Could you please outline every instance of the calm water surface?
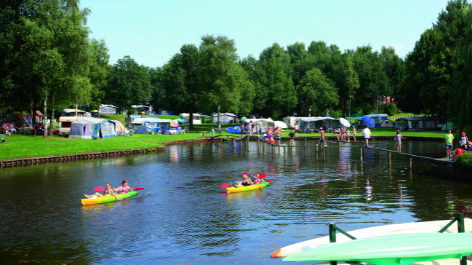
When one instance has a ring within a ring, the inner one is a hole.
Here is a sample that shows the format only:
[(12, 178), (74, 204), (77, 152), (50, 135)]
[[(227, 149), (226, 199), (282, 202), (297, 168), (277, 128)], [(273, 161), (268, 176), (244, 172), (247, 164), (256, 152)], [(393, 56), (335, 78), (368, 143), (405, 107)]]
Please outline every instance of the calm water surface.
[[(160, 154), (5, 170), (0, 171), (0, 258), (3, 264), (26, 262), (54, 264), (122, 264), (126, 263), (171, 264), (246, 264), (281, 263), (281, 259), (270, 259), (270, 253), (281, 247), (328, 234), (328, 223), (333, 222), (345, 230), (350, 230), (395, 223), (449, 219), (462, 210), (467, 214), (472, 201), (469, 183), (434, 176), (435, 166), (427, 161), (415, 160), (412, 172), (407, 157), (392, 154), (392, 168), (389, 171), (387, 154), (381, 152), (377, 157), (372, 150), (366, 151), (364, 165), (360, 163), (359, 149), (355, 143), (340, 147), (330, 143), (324, 154), (316, 151), (311, 142), (305, 151), (303, 142), (297, 142), (298, 146), (287, 151), (286, 162), (277, 148), (273, 159), (269, 147), (265, 157), (257, 152), (257, 144), (251, 141), (249, 154), (244, 143), (241, 149), (233, 150), (233, 145), (227, 142), (194, 144), (170, 147)], [(128, 179), (131, 187), (144, 187), (137, 197), (118, 202), (85, 207), (79, 203), (84, 193), (92, 194), (94, 187), (110, 182), (117, 188), (123, 179)], [(266, 173), (273, 182), (265, 190), (225, 195), (218, 186), (239, 180), (242, 171), (253, 174), (258, 171)], [(404, 141), (402, 151), (436, 157), (443, 157), (443, 142)], [(377, 147), (395, 149), (394, 142), (376, 141)]]

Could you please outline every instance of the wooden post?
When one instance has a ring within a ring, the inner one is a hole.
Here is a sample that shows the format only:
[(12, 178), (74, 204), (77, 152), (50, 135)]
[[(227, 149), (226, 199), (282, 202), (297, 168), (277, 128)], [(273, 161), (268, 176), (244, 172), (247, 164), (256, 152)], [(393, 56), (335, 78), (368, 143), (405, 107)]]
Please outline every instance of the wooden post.
[(361, 163), (363, 163), (364, 157), (364, 149), (362, 145), (360, 148), (360, 157)]
[(305, 138), (305, 144), (304, 151), (306, 157), (307, 142), (307, 138)]
[(236, 142), (234, 138), (233, 139), (233, 151), (236, 152)]
[(411, 155), (410, 157), (410, 169), (412, 169), (412, 159), (413, 159)]
[(246, 151), (249, 152), (249, 136), (246, 136), (247, 140), (246, 139), (247, 144), (246, 147)]
[(263, 152), (264, 158), (266, 156), (265, 145), (266, 145), (265, 142), (262, 142)]
[(260, 152), (260, 138), (257, 138), (257, 153), (259, 156)]
[(389, 168), (391, 167), (391, 152), (389, 152), (388, 156), (388, 160)]
[(275, 156), (275, 148), (273, 144), (272, 146), (272, 158), (276, 157)]
[(284, 146), (283, 150), (284, 156), (284, 161), (286, 161), (286, 149)]

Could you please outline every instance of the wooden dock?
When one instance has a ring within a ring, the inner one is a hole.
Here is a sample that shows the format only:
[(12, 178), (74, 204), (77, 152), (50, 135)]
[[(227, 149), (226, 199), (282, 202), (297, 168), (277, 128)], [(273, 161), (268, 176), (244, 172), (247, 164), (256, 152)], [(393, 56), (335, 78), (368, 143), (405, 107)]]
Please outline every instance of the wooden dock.
[(421, 159), (428, 160), (440, 163), (454, 163), (454, 161), (450, 159), (439, 158), (435, 158), (417, 155), (407, 153), (399, 152), (392, 150), (379, 148), (371, 147), (362, 147), (364, 148), (379, 151), (383, 151), (391, 153), (397, 153), (398, 155), (402, 155), (412, 158), (417, 158)]

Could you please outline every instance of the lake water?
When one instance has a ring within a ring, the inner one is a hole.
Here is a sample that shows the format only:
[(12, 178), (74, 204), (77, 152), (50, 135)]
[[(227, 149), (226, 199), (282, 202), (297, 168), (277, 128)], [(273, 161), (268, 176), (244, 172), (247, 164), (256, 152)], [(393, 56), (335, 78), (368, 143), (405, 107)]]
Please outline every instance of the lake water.
[[(202, 143), (168, 147), (164, 153), (111, 159), (0, 170), (0, 258), (3, 264), (30, 262), (53, 264), (122, 264), (126, 263), (169, 264), (248, 264), (281, 263), (281, 259), (272, 259), (268, 256), (278, 248), (328, 234), (328, 223), (334, 222), (345, 231), (394, 223), (450, 219), (458, 212), (468, 213), (472, 202), (469, 183), (435, 176), (435, 166), (428, 161), (414, 160), (413, 171), (409, 167), (409, 158), (392, 153), (392, 165), (389, 171), (387, 153), (381, 152), (377, 155), (368, 149), (362, 166), (357, 142), (341, 147), (332, 143), (322, 152), (317, 153), (313, 143), (309, 143), (305, 151), (304, 142), (299, 141), (296, 147), (288, 149), (285, 162), (282, 154), (283, 149), (272, 158), (271, 149), (267, 148), (265, 157), (257, 152), (257, 142), (251, 142), (249, 154), (244, 143), (241, 149), (233, 150), (232, 143)], [(131, 187), (143, 187), (138, 196), (118, 202), (85, 207), (79, 203), (84, 193), (92, 194), (94, 187), (110, 182), (117, 188), (123, 179), (128, 180)], [(242, 171), (254, 174), (258, 171), (267, 174), (272, 183), (264, 190), (232, 194), (223, 193), (219, 185), (240, 180)], [(428, 156), (443, 157), (443, 142), (403, 141), (403, 151)], [(377, 147), (395, 149), (394, 142), (374, 141)]]

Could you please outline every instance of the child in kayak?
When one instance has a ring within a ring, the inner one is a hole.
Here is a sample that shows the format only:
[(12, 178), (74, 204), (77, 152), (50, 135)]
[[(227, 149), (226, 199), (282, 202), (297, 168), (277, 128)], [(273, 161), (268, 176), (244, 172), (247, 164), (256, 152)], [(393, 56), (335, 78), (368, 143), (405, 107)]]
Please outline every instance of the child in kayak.
[(113, 196), (118, 200), (120, 200), (116, 195), (111, 187), (111, 185), (110, 183), (106, 183), (106, 187), (102, 193), (98, 193), (97, 191), (94, 195), (88, 195), (84, 194), (85, 197), (89, 199), (96, 199), (98, 197)]
[(260, 172), (256, 172), (256, 177), (254, 183), (254, 185), (256, 185), (264, 183), (265, 181), (262, 177), (261, 179), (261, 174)]
[(129, 191), (135, 191), (130, 187), (128, 186), (128, 182), (127, 180), (123, 180), (121, 184), (122, 184), (121, 186), (115, 189), (112, 190), (117, 191), (118, 191), (118, 194), (124, 194), (128, 192)]
[(254, 185), (252, 181), (248, 178), (248, 174), (247, 173), (243, 173), (242, 175), (243, 179), (243, 181), (237, 182), (235, 184), (236, 187), (240, 187)]

